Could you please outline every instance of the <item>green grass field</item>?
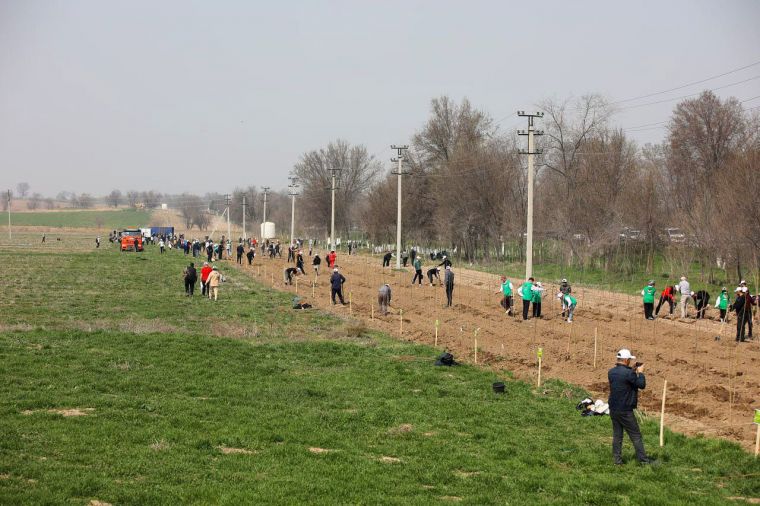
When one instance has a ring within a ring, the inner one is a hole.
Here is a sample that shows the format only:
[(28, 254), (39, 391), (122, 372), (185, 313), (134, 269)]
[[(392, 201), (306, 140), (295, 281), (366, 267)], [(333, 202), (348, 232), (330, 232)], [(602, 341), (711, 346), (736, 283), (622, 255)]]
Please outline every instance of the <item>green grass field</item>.
[(16, 226), (35, 226), (55, 228), (59, 227), (80, 228), (101, 228), (105, 231), (144, 226), (148, 225), (151, 215), (151, 211), (132, 209), (123, 209), (119, 210), (95, 210), (11, 213), (12, 224)]
[[(290, 296), (261, 286), (231, 268), (221, 268), (227, 277), (217, 303), (183, 294), (181, 271), (187, 257), (174, 251), (161, 256), (151, 247), (143, 254), (120, 254), (112, 247), (90, 252), (18, 253), (0, 250), (5, 285), (0, 311), (0, 504), (88, 504), (92, 499), (115, 504), (444, 504), (458, 500), (466, 504), (724, 504), (730, 496), (760, 498), (760, 463), (733, 443), (668, 434), (665, 449), (656, 447), (656, 424), (645, 421), (646, 446), (661, 464), (653, 468), (636, 465), (628, 440), (623, 451), (629, 464), (618, 468), (611, 464), (609, 418), (582, 418), (574, 408), (583, 392), (554, 380), (538, 391), (524, 383), (475, 367), (434, 368), (435, 349), (394, 340), (318, 312), (290, 310)], [(508, 379), (506, 396), (491, 393), (491, 382)], [(65, 416), (54, 410), (79, 409), (83, 416)]]

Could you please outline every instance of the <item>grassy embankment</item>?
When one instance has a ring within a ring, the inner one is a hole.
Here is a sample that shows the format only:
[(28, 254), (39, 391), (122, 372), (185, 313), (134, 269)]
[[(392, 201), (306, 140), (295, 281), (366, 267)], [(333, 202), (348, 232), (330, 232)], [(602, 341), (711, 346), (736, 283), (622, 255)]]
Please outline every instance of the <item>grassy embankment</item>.
[[(315, 311), (296, 312), (290, 308), (290, 296), (257, 285), (239, 272), (223, 267), (227, 278), (218, 303), (183, 296), (180, 273), (187, 259), (177, 251), (161, 256), (151, 247), (143, 254), (121, 254), (106, 248), (86, 253), (17, 253), (0, 250), (5, 285), (0, 311), (0, 504), (85, 503), (95, 499), (116, 504), (239, 503), (374, 503), (431, 504), (460, 499), (469, 504), (720, 504), (730, 496), (760, 497), (760, 464), (733, 443), (667, 434), (667, 447), (657, 449), (655, 423), (645, 422), (646, 444), (662, 465), (638, 467), (626, 440), (624, 468), (611, 466), (609, 418), (581, 418), (573, 407), (583, 393), (553, 380), (538, 392), (524, 382), (508, 381), (506, 396), (490, 392), (495, 373), (472, 367), (434, 368), (432, 348), (399, 342)], [(78, 409), (81, 416), (62, 416), (65, 409)]]
[[(95, 210), (40, 212), (17, 212), (11, 213), (11, 219), (13, 226), (32, 226), (56, 228), (60, 227), (73, 228), (99, 228), (106, 231), (145, 226), (149, 223), (152, 212), (147, 210), (127, 209), (119, 210)], [(7, 219), (1, 225), (7, 225)]]

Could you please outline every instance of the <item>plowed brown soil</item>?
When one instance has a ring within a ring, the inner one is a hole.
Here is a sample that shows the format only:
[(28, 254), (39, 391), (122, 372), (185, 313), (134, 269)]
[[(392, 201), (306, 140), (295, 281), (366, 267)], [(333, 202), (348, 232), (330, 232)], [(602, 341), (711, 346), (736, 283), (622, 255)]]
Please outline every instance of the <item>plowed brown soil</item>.
[[(438, 348), (450, 350), (459, 361), (474, 363), (477, 337), (477, 364), (497, 370), (509, 370), (526, 381), (537, 382), (537, 348), (543, 348), (542, 379), (557, 378), (584, 387), (596, 397), (604, 398), (608, 395), (607, 373), (619, 348), (627, 347), (645, 364), (648, 386), (640, 395), (640, 409), (659, 415), (664, 381), (667, 380), (666, 424), (677, 431), (731, 439), (750, 449), (754, 442), (753, 412), (760, 404), (760, 348), (757, 341), (735, 343), (735, 323), (721, 324), (712, 308), (707, 320), (681, 320), (667, 317), (667, 306), (656, 321), (645, 321), (639, 297), (577, 287), (573, 291), (579, 303), (574, 322), (568, 323), (560, 316), (561, 308), (556, 298), (557, 286), (546, 283), (542, 318), (523, 321), (521, 316), (509, 316), (499, 305), (497, 276), (455, 266), (454, 307), (446, 308), (443, 288), (425, 283), (421, 286), (411, 286), (412, 270), (382, 269), (380, 257), (339, 255), (338, 264), (347, 279), (344, 290), (347, 306), (333, 306), (329, 299), (329, 273), (325, 265), (313, 288), (314, 275), (307, 257), (307, 276), (298, 276), (297, 287), (283, 284), (284, 259), (271, 260), (258, 254), (252, 266), (243, 265), (242, 270), (275, 288), (297, 293), (315, 306), (341, 316), (361, 319), (370, 327), (409, 341), (434, 345), (436, 319), (439, 323)], [(386, 281), (393, 288), (392, 313), (386, 316), (378, 316), (377, 289)], [(594, 368), (595, 334), (597, 355)], [(521, 280), (512, 280), (517, 288)]]

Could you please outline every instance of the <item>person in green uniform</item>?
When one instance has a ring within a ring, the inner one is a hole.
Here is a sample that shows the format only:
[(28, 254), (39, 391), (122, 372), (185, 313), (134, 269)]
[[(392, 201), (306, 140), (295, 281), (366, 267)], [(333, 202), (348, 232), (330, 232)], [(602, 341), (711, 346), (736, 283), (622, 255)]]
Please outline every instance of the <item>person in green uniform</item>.
[(532, 290), (534, 281), (534, 277), (529, 277), (521, 286), (518, 290), (518, 294), (520, 295), (523, 300), (523, 320), (528, 320), (528, 313), (532, 299)]
[(413, 262), (413, 266), (415, 270), (415, 274), (412, 281), (413, 286), (417, 281), (420, 286), (423, 279), (421, 259), (420, 257), (415, 255)]
[(567, 308), (566, 310), (568, 315), (567, 320), (568, 322), (572, 322), (574, 313), (577, 304), (576, 300), (569, 292), (562, 297), (563, 306)]
[(726, 318), (727, 311), (729, 304), (729, 299), (727, 293), (727, 288), (723, 286), (721, 293), (719, 294), (715, 303), (715, 307), (719, 309), (720, 313), (720, 321), (725, 324)]
[(654, 310), (654, 300), (656, 291), (655, 286), (654, 280), (650, 280), (647, 285), (641, 292), (643, 298), (644, 312), (645, 318), (648, 320), (654, 320), (653, 312)]
[(499, 289), (494, 293), (501, 293), (502, 295), (501, 305), (510, 316), (512, 315), (513, 289), (513, 285), (505, 276), (501, 276), (501, 283)]

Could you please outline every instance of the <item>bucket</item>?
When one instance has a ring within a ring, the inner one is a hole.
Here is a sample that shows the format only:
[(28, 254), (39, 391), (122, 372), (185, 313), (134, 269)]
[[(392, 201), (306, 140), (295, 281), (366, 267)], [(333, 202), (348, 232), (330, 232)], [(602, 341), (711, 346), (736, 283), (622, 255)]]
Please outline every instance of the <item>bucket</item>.
[(493, 388), (494, 393), (505, 393), (505, 384), (502, 382), (494, 382), (492, 386)]

